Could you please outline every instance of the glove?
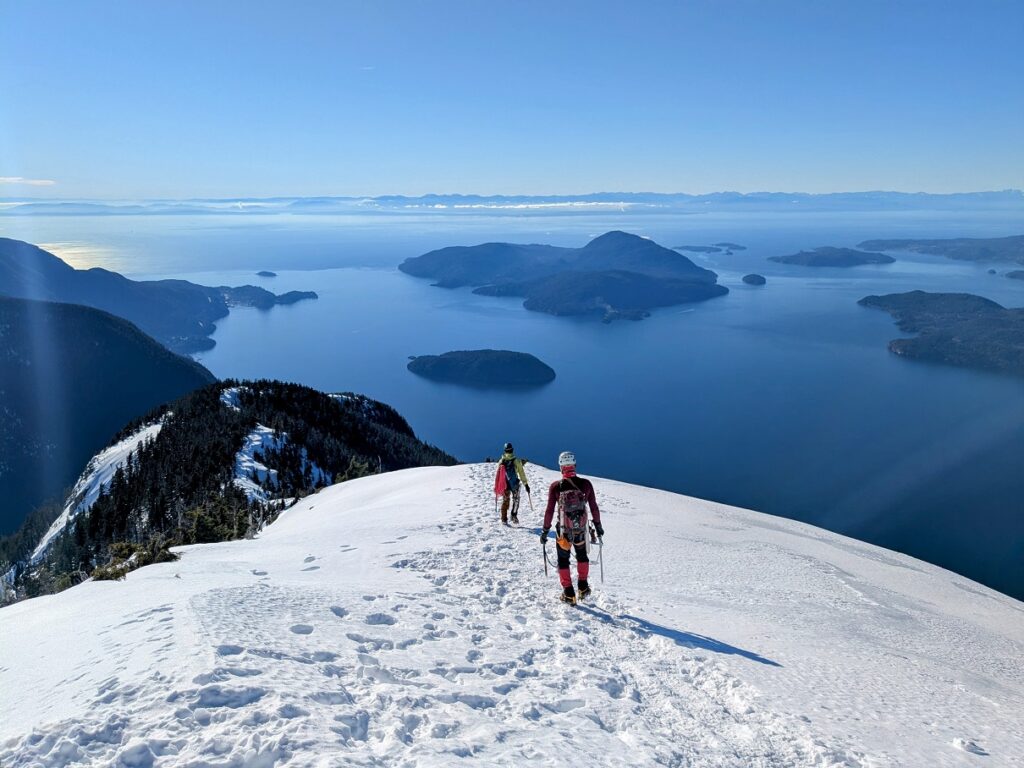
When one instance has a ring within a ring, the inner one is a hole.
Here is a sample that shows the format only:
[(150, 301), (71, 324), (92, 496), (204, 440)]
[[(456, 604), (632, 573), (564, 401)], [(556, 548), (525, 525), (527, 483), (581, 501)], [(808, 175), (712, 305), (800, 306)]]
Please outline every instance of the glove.
[(595, 529), (598, 536), (599, 537), (603, 537), (604, 533), (604, 531), (603, 526), (599, 523), (595, 523)]
[(525, 485), (525, 489), (528, 495), (530, 494), (530, 486), (527, 484), (523, 484)]
[(545, 529), (544, 528), (540, 537), (542, 544), (547, 542), (549, 535), (549, 530), (550, 529), (546, 528)]

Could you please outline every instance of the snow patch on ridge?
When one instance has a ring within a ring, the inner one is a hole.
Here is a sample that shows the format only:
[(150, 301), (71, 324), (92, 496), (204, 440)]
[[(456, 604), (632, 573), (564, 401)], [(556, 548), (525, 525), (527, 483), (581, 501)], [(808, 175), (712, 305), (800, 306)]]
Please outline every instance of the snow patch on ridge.
[(225, 388), (220, 395), (220, 402), (228, 409), (238, 412), (241, 410), (239, 393), (244, 389), (248, 392), (247, 388), (237, 387), (233, 387)]
[(68, 524), (80, 514), (89, 510), (98, 498), (103, 489), (108, 487), (117, 469), (126, 465), (129, 456), (148, 440), (156, 439), (169, 413), (159, 421), (143, 427), (131, 435), (104, 450), (92, 458), (77, 482), (68, 498), (61, 514), (52, 524), (31, 555), (30, 561), (33, 565), (39, 562), (58, 535), (65, 529)]
[[(255, 429), (247, 436), (242, 448), (235, 456), (234, 485), (244, 492), (249, 502), (267, 505), (270, 501), (275, 488), (280, 486), (277, 469), (268, 466), (265, 462), (269, 460), (269, 454), (280, 453), (289, 443), (289, 435), (285, 432), (279, 432), (261, 424), (257, 424)], [(315, 485), (328, 484), (332, 483), (332, 476), (308, 459), (306, 448), (300, 447), (303, 473), (308, 468)]]

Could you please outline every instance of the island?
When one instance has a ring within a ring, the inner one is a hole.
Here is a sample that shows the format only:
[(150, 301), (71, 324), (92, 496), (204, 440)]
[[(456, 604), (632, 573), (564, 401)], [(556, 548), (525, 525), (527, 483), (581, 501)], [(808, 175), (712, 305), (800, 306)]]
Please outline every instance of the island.
[(727, 242), (721, 242), (719, 243), (714, 243), (713, 245), (719, 248), (723, 248), (729, 251), (741, 251), (746, 250), (745, 246), (739, 244)]
[(277, 277), (277, 273), (270, 271), (266, 270), (262, 270), (257, 273), (258, 276), (263, 277), (270, 278)]
[(762, 286), (766, 284), (766, 278), (759, 274), (752, 273), (744, 276), (742, 280), (745, 284), (756, 286)]
[(779, 263), (816, 267), (850, 267), (871, 264), (884, 264), (893, 263), (895, 259), (883, 253), (859, 251), (855, 249), (831, 247), (826, 246), (817, 248), (811, 251), (801, 251), (792, 255), (771, 257), (767, 260)]
[(696, 265), (686, 257), (645, 238), (624, 232), (615, 231), (599, 236), (580, 249), (536, 244), (526, 245), (499, 243), (444, 248), (404, 261), (399, 268), (407, 274), (434, 279), (434, 286), (450, 288), (473, 286), (479, 295), (523, 297), (525, 309), (557, 315), (592, 315), (606, 322), (618, 319), (642, 320), (654, 308), (707, 300), (728, 293), (728, 289), (717, 284), (717, 273)]
[(997, 274), (997, 271), (994, 269), (988, 269), (987, 272), (988, 274), (993, 275)]
[(700, 253), (720, 253), (723, 249), (719, 247), (711, 246), (689, 245), (685, 245), (673, 247), (673, 250)]
[(914, 292), (864, 297), (858, 303), (863, 306), (885, 310), (894, 316), (901, 330), (918, 335), (912, 338), (895, 339), (889, 342), (889, 349), (895, 354), (908, 358), (1024, 376), (1024, 309), (1008, 309), (991, 300), (970, 294)]
[(1013, 279), (1020, 280), (1024, 280), (1024, 270), (1014, 270), (1006, 273), (1006, 277)]
[(864, 241), (858, 247), (873, 250), (888, 251), (892, 250), (916, 252), (933, 255), (938, 255), (957, 260), (981, 262), (999, 262), (1024, 263), (1024, 234), (1006, 237), (995, 238), (913, 239), (879, 239)]
[(217, 288), (229, 306), (243, 306), (261, 309), (268, 309), (277, 305), (288, 305), (304, 299), (318, 299), (318, 293), (311, 291), (291, 291), (278, 295), (257, 286), (247, 285), (236, 287), (221, 286)]
[(413, 356), (407, 366), (408, 370), (422, 377), (437, 381), (481, 388), (519, 389), (542, 386), (554, 380), (556, 374), (552, 368), (531, 354), (504, 350), (483, 349), (446, 352), (440, 355)]

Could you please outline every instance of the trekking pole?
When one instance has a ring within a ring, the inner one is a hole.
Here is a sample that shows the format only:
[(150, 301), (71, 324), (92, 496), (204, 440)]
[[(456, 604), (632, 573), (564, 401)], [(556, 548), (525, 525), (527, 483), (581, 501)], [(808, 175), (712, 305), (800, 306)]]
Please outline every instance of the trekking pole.
[(598, 537), (598, 541), (600, 550), (599, 559), (600, 571), (601, 583), (604, 583), (603, 551), (603, 537)]
[(546, 553), (546, 539), (542, 543), (542, 554), (544, 561), (544, 569), (545, 577), (549, 576), (548, 575), (548, 561)]
[(531, 511), (532, 512), (530, 513), (535, 515), (535, 511), (534, 506), (532, 502), (532, 497), (531, 492), (527, 491), (528, 495), (528, 499)]

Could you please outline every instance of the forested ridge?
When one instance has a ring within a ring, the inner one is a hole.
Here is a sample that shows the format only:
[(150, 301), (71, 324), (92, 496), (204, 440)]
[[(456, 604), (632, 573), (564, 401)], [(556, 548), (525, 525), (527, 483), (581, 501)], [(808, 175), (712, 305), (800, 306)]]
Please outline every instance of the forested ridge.
[[(219, 541), (253, 535), (287, 505), (327, 484), (381, 472), (418, 466), (454, 464), (455, 458), (418, 440), (406, 420), (390, 406), (356, 394), (328, 395), (301, 385), (266, 380), (245, 382), (227, 380), (204, 388), (156, 409), (125, 426), (110, 443), (114, 445), (134, 436), (147, 426), (161, 424), (158, 434), (139, 442), (87, 510), (73, 517), (35, 564), (27, 562), (46, 528), (61, 512), (57, 509), (39, 510), (26, 521), (27, 529), (0, 540), (0, 566), (12, 584), (7, 599), (45, 594), (67, 587), (88, 575), (98, 578), (119, 577), (134, 567), (173, 557), (168, 548), (176, 545)], [(276, 440), (254, 452), (253, 459), (272, 471), (240, 474), (237, 458), (248, 437), (259, 426), (272, 430)], [(67, 500), (73, 508), (79, 499)]]

